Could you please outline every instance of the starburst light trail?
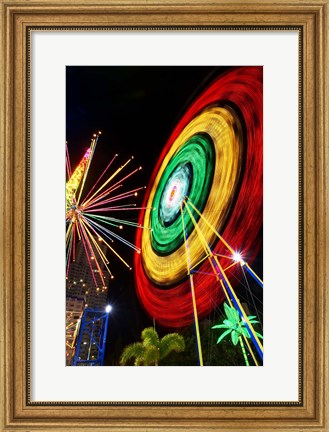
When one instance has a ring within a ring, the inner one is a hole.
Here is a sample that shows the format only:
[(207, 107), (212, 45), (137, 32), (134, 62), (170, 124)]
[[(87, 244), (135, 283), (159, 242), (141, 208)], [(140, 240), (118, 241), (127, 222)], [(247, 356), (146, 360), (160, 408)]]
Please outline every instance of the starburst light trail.
[(69, 273), (70, 265), (76, 258), (76, 245), (81, 240), (95, 287), (106, 287), (106, 272), (109, 279), (114, 277), (109, 267), (109, 262), (104, 251), (104, 246), (122, 263), (131, 270), (130, 265), (114, 247), (113, 243), (117, 240), (139, 253), (140, 249), (117, 233), (118, 230), (123, 230), (125, 226), (144, 228), (141, 224), (123, 216), (115, 217), (118, 211), (124, 215), (128, 212), (141, 209), (133, 200), (137, 197), (138, 193), (145, 188), (144, 186), (130, 189), (126, 187), (126, 182), (143, 168), (139, 167), (129, 170), (130, 165), (134, 159), (133, 155), (119, 167), (115, 167), (117, 162), (118, 154), (115, 154), (95, 183), (87, 193), (88, 176), (98, 140), (101, 132), (97, 132), (91, 140), (90, 146), (73, 172), (72, 173), (68, 149), (66, 156), (67, 179), (66, 188), (66, 277)]

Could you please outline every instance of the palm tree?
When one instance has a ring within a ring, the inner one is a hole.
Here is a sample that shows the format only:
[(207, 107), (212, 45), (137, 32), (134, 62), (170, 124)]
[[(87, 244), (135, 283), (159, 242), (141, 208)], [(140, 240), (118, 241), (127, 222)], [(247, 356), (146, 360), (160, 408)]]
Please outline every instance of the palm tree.
[[(221, 328), (226, 329), (217, 340), (217, 345), (223, 340), (226, 335), (231, 334), (232, 343), (236, 346), (239, 342), (246, 365), (249, 366), (249, 363), (246, 352), (243, 342), (242, 337), (250, 338), (250, 335), (245, 325), (245, 321), (243, 320), (240, 321), (240, 317), (238, 312), (235, 308), (228, 305), (229, 304), (224, 303), (224, 308), (227, 319), (224, 319), (223, 324), (216, 325), (212, 327), (212, 329)], [(249, 324), (256, 324), (260, 321), (255, 320), (256, 316), (248, 316)], [(262, 335), (255, 331), (258, 337), (263, 338)]]
[(149, 366), (153, 365), (158, 366), (160, 360), (169, 355), (173, 351), (179, 352), (184, 351), (185, 347), (184, 338), (177, 333), (171, 333), (166, 335), (160, 339), (155, 329), (148, 327), (143, 330), (141, 334), (142, 342), (138, 342), (128, 345), (123, 352), (120, 359), (120, 364), (124, 365), (132, 359), (135, 358), (134, 365), (138, 366), (142, 365)]

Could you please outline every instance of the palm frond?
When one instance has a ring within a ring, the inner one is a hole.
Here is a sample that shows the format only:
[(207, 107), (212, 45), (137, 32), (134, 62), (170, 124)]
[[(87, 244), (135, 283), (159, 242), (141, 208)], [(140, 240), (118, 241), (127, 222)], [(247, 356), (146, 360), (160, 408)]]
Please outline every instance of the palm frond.
[(136, 359), (135, 364), (142, 362), (144, 357), (145, 351), (145, 347), (139, 342), (135, 343), (134, 343), (127, 346), (122, 353), (120, 360), (120, 364), (123, 365), (127, 364), (130, 360), (135, 358)]
[(144, 347), (145, 346), (154, 346), (158, 347), (159, 345), (159, 337), (156, 331), (153, 327), (148, 327), (143, 330), (141, 335)]
[(245, 337), (250, 338), (250, 335), (248, 329), (246, 327), (242, 327), (242, 333)]
[(234, 321), (234, 316), (232, 314), (232, 310), (231, 310), (232, 308), (226, 303), (224, 303), (224, 310), (226, 315), (228, 319), (228, 320), (233, 321)]
[(237, 331), (233, 330), (231, 334), (231, 338), (234, 345), (237, 345), (239, 341), (239, 333)]
[(160, 359), (162, 359), (172, 352), (172, 351), (181, 352), (185, 350), (185, 342), (183, 336), (182, 336), (177, 333), (172, 333), (165, 335), (160, 341)]
[[(228, 327), (227, 325), (223, 324), (217, 324), (219, 325), (215, 325), (211, 327), (212, 329), (219, 328), (228, 328)], [(231, 326), (229, 327), (230, 328), (231, 328)]]
[(235, 324), (238, 322), (239, 322), (239, 314), (237, 310), (233, 307), (230, 306), (226, 303), (224, 303), (224, 307), (225, 313), (229, 321)]
[(235, 324), (233, 322), (229, 320), (226, 319), (222, 322), (229, 328), (234, 327)]
[(260, 322), (257, 320), (249, 320), (249, 323), (252, 324), (257, 324)]
[(159, 348), (155, 346), (151, 346), (151, 345), (146, 348), (144, 355), (144, 365), (147, 366), (156, 365), (158, 364), (160, 355), (159, 354)]
[(147, 366), (152, 365), (158, 365), (160, 359), (165, 357), (173, 351), (180, 352), (185, 349), (185, 342), (183, 337), (177, 333), (171, 333), (166, 335), (160, 340), (156, 330), (151, 327), (143, 329), (141, 336), (142, 338), (142, 342), (133, 343), (125, 348), (121, 356), (120, 363), (121, 365), (127, 364), (133, 357), (135, 360), (134, 364), (137, 366), (143, 365)]
[(232, 309), (232, 313), (234, 318), (234, 322), (237, 323), (238, 323), (240, 318), (239, 313), (234, 307), (230, 308)]
[(218, 338), (217, 343), (217, 344), (221, 342), (222, 339), (223, 341), (223, 338), (233, 330), (229, 329), (227, 330), (221, 334), (222, 335)]

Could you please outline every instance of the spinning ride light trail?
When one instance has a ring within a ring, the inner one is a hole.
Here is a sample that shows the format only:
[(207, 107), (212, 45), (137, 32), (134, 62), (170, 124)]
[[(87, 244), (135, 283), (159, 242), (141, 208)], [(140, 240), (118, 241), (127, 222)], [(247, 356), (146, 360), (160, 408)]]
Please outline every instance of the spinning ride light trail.
[(131, 203), (131, 198), (135, 198), (144, 187), (133, 188), (127, 191), (119, 192), (124, 188), (126, 181), (140, 171), (141, 166), (123, 175), (125, 171), (134, 158), (130, 158), (122, 165), (111, 171), (112, 167), (115, 163), (118, 155), (114, 156), (96, 182), (85, 196), (84, 195), (87, 178), (100, 134), (93, 135), (90, 146), (72, 174), (71, 173), (69, 157), (67, 152), (67, 170), (68, 180), (66, 186), (66, 275), (68, 276), (71, 261), (75, 261), (76, 251), (77, 240), (81, 240), (93, 280), (96, 287), (100, 285), (104, 288), (106, 284), (105, 277), (105, 271), (113, 279), (112, 272), (108, 266), (109, 262), (102, 247), (104, 244), (126, 267), (131, 270), (130, 266), (118, 252), (111, 245), (117, 240), (139, 253), (140, 249), (112, 229), (122, 230), (125, 225), (140, 228), (144, 228), (141, 224), (127, 219), (114, 217), (119, 210), (123, 215), (127, 211), (141, 210), (135, 203)]
[[(214, 283), (215, 278), (223, 279), (225, 290), (229, 292), (219, 268), (223, 270), (229, 279), (239, 271), (232, 258), (233, 252), (238, 251), (251, 264), (260, 250), (262, 243), (261, 231), (262, 227), (263, 192), (262, 135), (262, 67), (237, 67), (229, 70), (217, 78), (190, 106), (172, 133), (158, 160), (144, 198), (139, 223), (151, 229), (136, 232), (136, 247), (141, 249), (142, 254), (135, 254), (134, 265), (137, 292), (141, 302), (148, 313), (164, 327), (179, 328), (195, 322), (192, 306), (190, 280), (186, 262), (185, 234), (188, 238), (189, 256), (189, 267), (193, 272), (194, 295), (198, 318), (203, 318), (226, 298), (221, 283)], [(188, 196), (189, 212), (185, 205), (181, 214), (181, 206), (184, 196)], [(209, 250), (205, 251), (205, 244), (209, 245)], [(214, 279), (214, 267), (217, 273)], [(202, 243), (200, 232), (204, 239)]]

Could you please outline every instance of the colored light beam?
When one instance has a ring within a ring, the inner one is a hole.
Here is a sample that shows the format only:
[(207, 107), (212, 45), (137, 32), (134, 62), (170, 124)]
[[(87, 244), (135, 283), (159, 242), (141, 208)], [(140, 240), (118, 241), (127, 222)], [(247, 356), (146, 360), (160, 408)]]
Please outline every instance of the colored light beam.
[[(88, 265), (96, 288), (100, 286), (105, 287), (106, 282), (105, 277), (106, 273), (113, 278), (105, 252), (102, 244), (124, 265), (131, 270), (131, 266), (126, 261), (115, 249), (113, 243), (118, 241), (139, 253), (140, 249), (117, 233), (116, 230), (123, 230), (124, 226), (128, 226), (139, 229), (144, 228), (142, 224), (125, 219), (122, 215), (118, 217), (113, 216), (119, 211), (123, 214), (127, 211), (146, 209), (143, 207), (139, 207), (132, 201), (144, 187), (140, 187), (124, 191), (126, 183), (130, 178), (140, 171), (141, 167), (136, 168), (127, 173), (126, 171), (134, 158), (130, 158), (119, 167), (113, 167), (118, 155), (116, 154), (108, 164), (95, 183), (88, 191), (84, 191), (88, 183), (87, 179), (100, 134), (100, 132), (92, 137), (90, 146), (69, 178), (66, 185), (66, 273), (68, 277), (71, 262), (75, 261), (77, 240), (81, 240)], [(67, 152), (67, 172), (71, 172), (68, 151)], [(122, 192), (118, 193), (119, 188)]]

